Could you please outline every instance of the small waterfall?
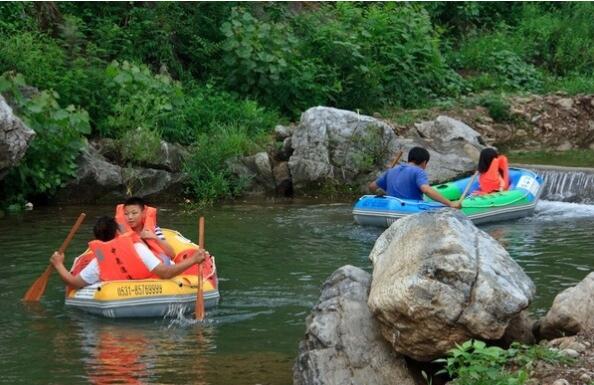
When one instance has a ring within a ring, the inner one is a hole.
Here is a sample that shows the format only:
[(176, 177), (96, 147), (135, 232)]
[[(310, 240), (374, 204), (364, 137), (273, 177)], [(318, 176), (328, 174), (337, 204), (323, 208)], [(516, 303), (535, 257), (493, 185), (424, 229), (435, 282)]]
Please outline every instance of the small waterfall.
[(578, 168), (547, 166), (539, 166), (531, 165), (525, 167), (535, 171), (544, 178), (544, 189), (541, 198), (552, 201), (558, 201), (582, 203), (586, 203), (590, 204), (594, 203), (594, 168)]

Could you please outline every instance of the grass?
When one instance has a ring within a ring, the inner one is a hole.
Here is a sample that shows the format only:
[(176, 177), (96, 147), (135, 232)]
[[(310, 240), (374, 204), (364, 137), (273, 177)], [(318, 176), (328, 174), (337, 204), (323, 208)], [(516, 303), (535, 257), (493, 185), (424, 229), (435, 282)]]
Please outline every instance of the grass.
[(586, 149), (579, 149), (575, 150), (559, 152), (553, 151), (511, 151), (507, 154), (510, 162), (517, 163), (539, 164), (546, 165), (553, 165), (575, 167), (594, 167), (594, 150)]

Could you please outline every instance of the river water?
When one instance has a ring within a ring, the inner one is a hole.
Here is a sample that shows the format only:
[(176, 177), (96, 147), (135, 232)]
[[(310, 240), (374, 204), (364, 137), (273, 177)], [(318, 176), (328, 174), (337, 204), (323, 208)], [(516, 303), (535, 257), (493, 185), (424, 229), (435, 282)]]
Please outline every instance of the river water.
[[(339, 266), (350, 264), (370, 270), (368, 255), (382, 229), (365, 228), (352, 224), (351, 203), (312, 204), (305, 202), (237, 204), (206, 210), (206, 247), (216, 256), (220, 282), (221, 302), (217, 309), (208, 312), (205, 323), (196, 323), (188, 318), (136, 320), (107, 320), (65, 308), (63, 302), (64, 288), (55, 273), (39, 306), (24, 305), (19, 299), (46, 266), (51, 252), (58, 248), (83, 207), (52, 207), (0, 217), (0, 383), (13, 384), (259, 384), (282, 385), (293, 383), (291, 369), (299, 340), (303, 335), (305, 318), (318, 298), (321, 284)], [(530, 309), (537, 315), (543, 315), (558, 292), (577, 283), (593, 270), (594, 252), (594, 205), (541, 201), (534, 216), (511, 222), (488, 225), (481, 227), (498, 239), (535, 282), (538, 294)], [(175, 207), (161, 206), (159, 222), (161, 226), (176, 229), (189, 238), (196, 239), (197, 219), (195, 215), (185, 214)], [(97, 216), (112, 213), (112, 206), (84, 207), (87, 218), (65, 255), (69, 262), (84, 249), (91, 236), (92, 223)]]

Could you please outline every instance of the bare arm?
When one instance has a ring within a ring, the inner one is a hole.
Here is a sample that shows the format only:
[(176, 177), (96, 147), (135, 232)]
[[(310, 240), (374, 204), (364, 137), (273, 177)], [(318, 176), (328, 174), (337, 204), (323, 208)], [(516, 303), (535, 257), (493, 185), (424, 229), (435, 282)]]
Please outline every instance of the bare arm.
[(461, 208), (461, 205), (459, 201), (453, 202), (444, 197), (438, 192), (430, 186), (426, 184), (425, 184), (421, 186), (421, 191), (432, 199), (445, 205), (449, 207), (456, 208)]
[(168, 256), (173, 259), (175, 257), (175, 253), (171, 245), (165, 240), (163, 240), (157, 237), (156, 239), (161, 247), (167, 255)]
[(165, 240), (161, 239), (152, 231), (147, 229), (143, 229), (140, 233), (141, 238), (146, 239), (153, 239), (157, 241), (167, 256), (173, 259), (175, 257), (175, 253), (171, 245)]
[(54, 252), (50, 260), (50, 261), (63, 281), (68, 285), (78, 289), (88, 285), (79, 275), (73, 276), (65, 267), (63, 262), (65, 257), (63, 253)]
[(154, 268), (152, 272), (161, 278), (168, 279), (176, 276), (180, 274), (195, 264), (202, 263), (208, 254), (208, 252), (204, 250), (200, 249), (195, 253), (182, 261), (174, 265), (165, 265), (161, 263)]
[(384, 192), (382, 188), (378, 186), (376, 182), (374, 181), (368, 184), (368, 186), (369, 190), (373, 193), (375, 193), (379, 195), (384, 195)]

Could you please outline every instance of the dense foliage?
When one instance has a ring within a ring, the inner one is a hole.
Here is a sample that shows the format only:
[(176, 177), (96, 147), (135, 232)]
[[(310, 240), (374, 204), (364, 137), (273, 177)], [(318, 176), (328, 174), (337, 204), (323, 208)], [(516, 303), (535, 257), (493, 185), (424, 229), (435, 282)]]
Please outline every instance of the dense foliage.
[(21, 91), (22, 87), (26, 84), (23, 76), (6, 73), (0, 77), (0, 92), (7, 97), (25, 123), (36, 132), (23, 160), (18, 167), (12, 169), (2, 182), (2, 194), (13, 200), (20, 200), (26, 197), (30, 198), (40, 194), (53, 194), (70, 177), (75, 176), (76, 166), (75, 160), (84, 145), (84, 136), (90, 133), (89, 119), (86, 111), (72, 105), (62, 108), (58, 102), (59, 94), (49, 91), (43, 91), (26, 98)]
[[(135, 143), (138, 139), (155, 144), (162, 139), (192, 146), (194, 153), (186, 167), (193, 178), (187, 189), (191, 198), (212, 200), (237, 193), (242, 185), (232, 179), (224, 160), (253, 150), (277, 123), (297, 118), (302, 111), (314, 105), (328, 105), (370, 113), (388, 108), (417, 108), (447, 101), (468, 93), (488, 93), (484, 103), (497, 120), (508, 119), (501, 104), (500, 93), (565, 91), (569, 93), (594, 92), (594, 3), (431, 2), (427, 3), (339, 3), (133, 2), (108, 3), (94, 2), (0, 2), (0, 72), (18, 73), (53, 101), (46, 104), (58, 109), (57, 94), (60, 106), (78, 105), (68, 113), (88, 114), (91, 131), (74, 130), (83, 136), (110, 137)], [(22, 176), (17, 188), (4, 189), (0, 200), (55, 191), (57, 179), (48, 186)], [(142, 162), (147, 155), (133, 145), (125, 156), (128, 162)], [(21, 175), (34, 172), (25, 161), (19, 168)], [(41, 149), (46, 138), (40, 131), (34, 145)], [(60, 184), (71, 171), (60, 170)], [(27, 110), (23, 103), (17, 108)]]

